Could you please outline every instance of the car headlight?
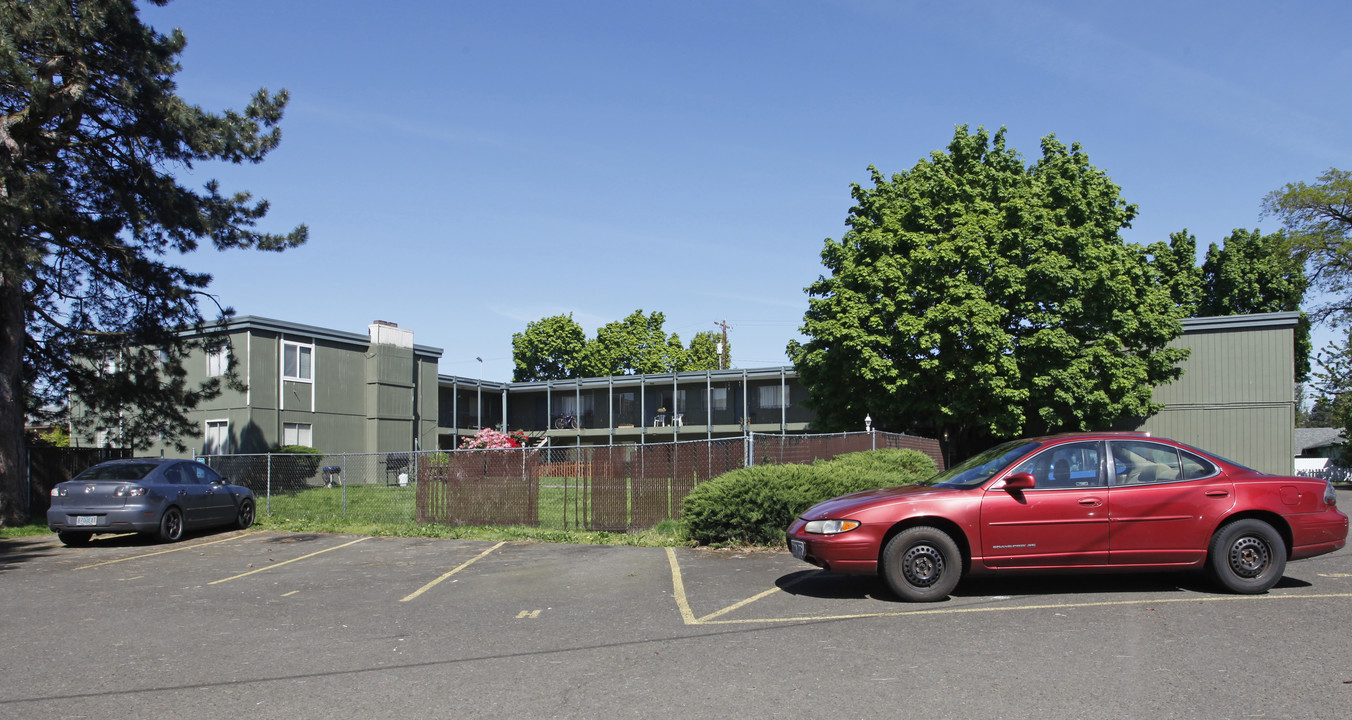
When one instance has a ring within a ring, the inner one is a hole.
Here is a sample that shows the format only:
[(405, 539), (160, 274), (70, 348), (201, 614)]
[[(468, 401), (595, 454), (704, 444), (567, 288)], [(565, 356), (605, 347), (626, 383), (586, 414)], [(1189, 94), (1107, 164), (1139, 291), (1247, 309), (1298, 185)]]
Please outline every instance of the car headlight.
[(855, 529), (860, 526), (860, 522), (852, 520), (846, 520), (833, 519), (829, 520), (819, 520), (809, 521), (804, 528), (807, 533), (829, 535), (842, 533)]
[(63, 487), (53, 487), (50, 493), (52, 497), (63, 497), (68, 496), (68, 489)]
[(115, 496), (121, 498), (143, 496), (147, 494), (147, 487), (127, 485), (118, 487), (115, 492)]

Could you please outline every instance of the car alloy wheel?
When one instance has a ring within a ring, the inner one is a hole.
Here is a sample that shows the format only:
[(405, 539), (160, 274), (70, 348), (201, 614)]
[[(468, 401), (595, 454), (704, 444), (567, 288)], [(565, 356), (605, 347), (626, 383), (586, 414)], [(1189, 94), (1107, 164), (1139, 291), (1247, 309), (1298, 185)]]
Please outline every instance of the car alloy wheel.
[(245, 499), (240, 506), (237, 518), (237, 524), (240, 529), (244, 529), (249, 527), (254, 523), (255, 509), (253, 501)]
[(183, 531), (183, 519), (182, 512), (176, 507), (167, 508), (161, 518), (159, 536), (161, 540), (172, 542), (178, 541), (182, 537)]

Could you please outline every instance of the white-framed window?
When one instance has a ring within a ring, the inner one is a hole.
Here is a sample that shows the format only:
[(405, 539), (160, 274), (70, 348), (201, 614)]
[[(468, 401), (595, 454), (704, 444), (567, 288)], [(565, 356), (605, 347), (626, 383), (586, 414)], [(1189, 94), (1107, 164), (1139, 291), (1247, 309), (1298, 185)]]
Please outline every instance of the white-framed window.
[(728, 390), (725, 388), (711, 388), (711, 401), (712, 409), (716, 411), (726, 411), (728, 408)]
[(203, 454), (208, 455), (226, 454), (229, 450), (229, 420), (209, 420), (205, 422), (203, 449)]
[(787, 388), (780, 385), (771, 385), (767, 386), (759, 386), (758, 393), (759, 407), (763, 409), (778, 409), (786, 406), (785, 397)]
[(313, 441), (312, 424), (306, 423), (283, 423), (282, 436), (282, 444), (287, 446), (292, 445), (300, 445), (309, 447), (313, 447)]
[(313, 380), (312, 371), (313, 345), (284, 341), (282, 345), (282, 356), (283, 380), (310, 382)]
[(227, 371), (229, 362), (229, 347), (228, 343), (223, 343), (219, 347), (206, 349), (207, 377), (217, 377), (225, 375)]

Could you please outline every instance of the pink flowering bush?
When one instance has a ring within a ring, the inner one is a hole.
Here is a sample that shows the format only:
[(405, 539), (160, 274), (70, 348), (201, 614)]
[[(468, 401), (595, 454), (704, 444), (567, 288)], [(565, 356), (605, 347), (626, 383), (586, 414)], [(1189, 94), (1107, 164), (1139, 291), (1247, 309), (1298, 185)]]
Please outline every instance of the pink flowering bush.
[(490, 428), (483, 428), (473, 436), (465, 438), (458, 449), (507, 449), (523, 447), (529, 442), (529, 438), (524, 431), (516, 430), (506, 433)]

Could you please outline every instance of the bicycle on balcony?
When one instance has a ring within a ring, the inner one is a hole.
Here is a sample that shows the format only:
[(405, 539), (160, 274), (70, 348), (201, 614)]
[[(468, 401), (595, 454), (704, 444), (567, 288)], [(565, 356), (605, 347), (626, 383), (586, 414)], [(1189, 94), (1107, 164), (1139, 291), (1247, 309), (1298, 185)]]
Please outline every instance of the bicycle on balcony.
[(554, 429), (571, 429), (575, 430), (578, 429), (577, 418), (571, 413), (563, 413), (554, 420)]

